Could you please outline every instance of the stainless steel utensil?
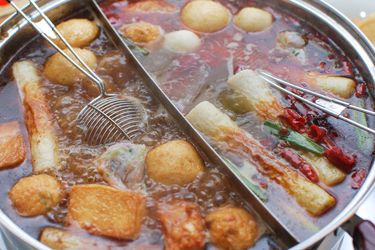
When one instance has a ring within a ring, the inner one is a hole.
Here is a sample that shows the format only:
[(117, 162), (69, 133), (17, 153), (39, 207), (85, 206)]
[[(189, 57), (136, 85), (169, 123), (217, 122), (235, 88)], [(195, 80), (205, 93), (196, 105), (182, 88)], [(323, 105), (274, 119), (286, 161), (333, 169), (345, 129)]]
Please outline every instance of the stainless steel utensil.
[[(362, 129), (372, 134), (375, 134), (375, 130), (368, 127), (364, 125), (350, 119), (344, 116), (343, 114), (345, 110), (350, 109), (360, 112), (362, 112), (368, 115), (375, 116), (375, 112), (355, 106), (347, 102), (340, 100), (336, 98), (330, 97), (324, 95), (288, 82), (273, 75), (264, 71), (258, 70), (258, 72), (263, 79), (274, 87), (283, 92), (288, 94), (303, 102), (320, 110), (338, 119), (342, 120), (346, 122)], [(310, 94), (319, 98), (314, 101), (311, 101), (280, 86), (279, 84), (293, 88), (304, 92)]]
[[(132, 99), (126, 98), (117, 98), (115, 94), (110, 94), (106, 92), (104, 82), (80, 57), (58, 30), (52, 22), (43, 12), (35, 2), (34, 0), (29, 0), (30, 4), (35, 8), (42, 18), (40, 22), (35, 22), (20, 8), (11, 0), (7, 0), (15, 9), (19, 13), (23, 16), (42, 37), (71, 63), (97, 85), (100, 92), (99, 96), (88, 103), (80, 112), (77, 118), (77, 124), (82, 127), (84, 135), (84, 141), (91, 145), (99, 145), (124, 140), (132, 140), (142, 133), (142, 126), (144, 111), (140, 103), (136, 103)], [(59, 46), (52, 41), (58, 38), (61, 40), (78, 61), (78, 63), (64, 52)]]
[[(326, 33), (346, 51), (351, 58), (356, 58), (357, 65), (371, 87), (375, 78), (375, 70), (373, 66), (375, 59), (375, 51), (361, 33), (342, 15), (320, 0), (292, 0), (288, 1), (271, 0), (267, 1), (275, 6), (279, 5), (286, 10), (292, 10), (292, 15), (303, 16), (306, 21), (318, 28), (321, 32)], [(362, 187), (353, 198), (328, 225), (326, 225), (308, 239), (295, 238), (292, 231), (286, 231), (283, 224), (268, 210), (264, 206), (255, 196), (250, 194), (243, 181), (236, 181), (233, 185), (243, 191), (244, 198), (258, 211), (262, 212), (262, 217), (267, 219), (267, 223), (275, 234), (289, 247), (294, 246), (293, 249), (309, 249), (315, 246), (328, 234), (336, 229), (344, 222), (352, 217), (356, 210), (371, 191), (375, 178), (375, 170), (373, 165), (365, 182)], [(103, 17), (95, 0), (39, 0), (38, 3), (52, 20), (58, 20), (77, 12), (77, 10), (87, 9), (98, 18), (108, 36), (113, 39), (114, 44), (127, 55), (132, 52), (123, 46), (114, 29)], [(26, 41), (34, 37), (35, 33), (29, 29), (26, 21), (18, 14), (13, 14), (4, 24), (0, 25), (0, 30), (2, 34), (0, 38), (0, 64), (5, 65)], [(139, 72), (145, 74), (145, 82), (150, 88), (154, 94), (175, 118), (175, 122), (180, 125), (189, 136), (206, 153), (209, 158), (216, 159), (212, 161), (225, 171), (225, 165), (214, 150), (210, 146), (185, 119), (182, 113), (175, 109), (168, 98), (155, 83), (145, 70), (142, 65), (138, 65), (139, 61), (135, 59)], [(49, 249), (24, 231), (11, 220), (4, 212), (0, 210), (0, 224), (8, 241), (17, 246), (10, 249)], [(40, 15), (27, 6), (23, 10), (31, 15), (36, 17)], [(228, 176), (235, 180), (235, 174), (227, 170)]]

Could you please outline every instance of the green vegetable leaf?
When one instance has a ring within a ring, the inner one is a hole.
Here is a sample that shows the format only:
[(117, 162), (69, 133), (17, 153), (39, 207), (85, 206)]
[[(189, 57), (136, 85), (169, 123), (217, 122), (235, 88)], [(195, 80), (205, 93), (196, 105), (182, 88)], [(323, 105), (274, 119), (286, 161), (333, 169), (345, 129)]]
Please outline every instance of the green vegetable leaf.
[[(267, 131), (272, 134), (296, 147), (297, 147), (306, 151), (311, 152), (317, 155), (323, 155), (324, 151), (324, 148), (309, 138), (301, 134), (290, 129), (286, 129), (281, 125), (270, 121), (266, 121), (264, 124)], [(287, 133), (281, 133), (281, 129), (285, 129)]]
[(264, 202), (265, 202), (269, 199), (268, 198), (265, 192), (258, 186), (254, 183), (248, 178), (243, 175), (235, 164), (228, 159), (224, 157), (222, 157), (227, 165), (247, 187), (252, 190), (254, 194), (258, 197)]
[(122, 37), (123, 39), (130, 49), (135, 50), (141, 53), (143, 54), (141, 55), (147, 56), (150, 52), (147, 50), (137, 45), (132, 41), (129, 39), (123, 36)]
[[(357, 142), (359, 149), (364, 152), (372, 151), (373, 141), (373, 136), (369, 133), (365, 131), (362, 129), (355, 127), (355, 130), (357, 138)], [(353, 120), (357, 122), (366, 126), (368, 126), (367, 118), (366, 117), (365, 113), (361, 112), (356, 112), (356, 111), (351, 114)], [(357, 106), (362, 108), (366, 108), (365, 103), (363, 99), (359, 99), (355, 104)]]

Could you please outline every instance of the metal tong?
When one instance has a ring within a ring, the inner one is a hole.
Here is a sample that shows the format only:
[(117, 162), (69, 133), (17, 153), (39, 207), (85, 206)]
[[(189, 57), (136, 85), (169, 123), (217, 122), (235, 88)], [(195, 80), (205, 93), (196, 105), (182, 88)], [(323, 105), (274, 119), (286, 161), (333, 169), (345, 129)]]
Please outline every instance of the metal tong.
[[(22, 15), (29, 24), (52, 46), (71, 63), (97, 85), (100, 92), (99, 96), (95, 98), (82, 109), (78, 115), (77, 120), (77, 124), (83, 127), (84, 141), (91, 145), (99, 145), (124, 140), (132, 140), (142, 133), (142, 127), (144, 110), (140, 103), (135, 102), (134, 99), (128, 98), (118, 99), (115, 94), (110, 94), (106, 92), (104, 82), (80, 57), (58, 30), (52, 22), (43, 12), (35, 2), (34, 0), (29, 0), (30, 4), (36, 9), (42, 18), (39, 22), (35, 22), (20, 8), (11, 0), (7, 0), (14, 8), (18, 13)], [(57, 45), (52, 41), (58, 38), (61, 40), (78, 61), (78, 63), (68, 55)]]
[[(311, 90), (304, 88), (286, 81), (266, 72), (258, 70), (259, 75), (266, 81), (274, 87), (279, 90), (290, 95), (303, 102), (324, 112), (336, 118), (344, 121), (368, 132), (375, 135), (375, 130), (368, 127), (364, 125), (350, 119), (344, 116), (344, 111), (349, 109), (364, 113), (368, 115), (375, 116), (375, 112), (359, 107), (353, 105), (347, 102), (315, 92)], [(314, 101), (309, 100), (304, 98), (297, 94), (292, 92), (281, 86), (279, 84), (293, 88), (304, 92), (313, 95), (319, 98)]]

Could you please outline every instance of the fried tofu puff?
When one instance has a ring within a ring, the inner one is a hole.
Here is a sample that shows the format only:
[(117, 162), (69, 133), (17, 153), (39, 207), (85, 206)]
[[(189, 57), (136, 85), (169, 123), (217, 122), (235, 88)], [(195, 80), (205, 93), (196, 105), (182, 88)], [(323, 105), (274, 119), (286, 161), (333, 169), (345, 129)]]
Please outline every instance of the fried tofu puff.
[(190, 202), (176, 201), (170, 204), (159, 204), (157, 212), (158, 217), (163, 227), (164, 235), (164, 244), (166, 250), (180, 250), (203, 249), (205, 241), (204, 226), (204, 222), (200, 215), (199, 206)]
[[(47, 79), (54, 83), (64, 85), (71, 86), (81, 81), (85, 78), (85, 75), (81, 72), (72, 64), (59, 53), (56, 53), (48, 59), (44, 69), (44, 74)], [(83, 49), (75, 48), (76, 52), (89, 67), (94, 70), (97, 65), (97, 59), (95, 54), (87, 49)], [(74, 61), (78, 63), (78, 61), (68, 49), (65, 49), (64, 51), (69, 57), (74, 59)]]
[(89, 184), (87, 185), (78, 185), (73, 187), (70, 193), (70, 198), (68, 208), (68, 222), (77, 222), (80, 227), (88, 231), (90, 234), (109, 237), (122, 240), (133, 240), (138, 238), (143, 220), (146, 213), (146, 206), (144, 197), (138, 193), (119, 190), (108, 186), (96, 184)]
[(149, 177), (158, 182), (168, 185), (176, 184), (183, 185), (190, 183), (195, 180), (198, 174), (204, 171), (204, 165), (203, 161), (194, 147), (190, 143), (183, 140), (173, 140), (175, 141), (170, 141), (149, 151), (146, 157), (146, 166)]
[(28, 217), (47, 214), (53, 207), (57, 205), (62, 197), (62, 188), (60, 183), (55, 179), (57, 178), (44, 174), (40, 174), (22, 178), (13, 186), (9, 193), (9, 197), (13, 205), (18, 213), (22, 216)]
[(215, 210), (207, 215), (205, 219), (209, 232), (212, 243), (218, 247), (222, 249), (243, 250), (253, 246), (258, 236), (258, 227), (257, 223), (251, 214), (250, 214), (245, 210), (241, 208), (229, 207), (223, 207)]
[(19, 123), (15, 121), (3, 124), (0, 124), (0, 170), (3, 169), (15, 166), (21, 163), (25, 160), (26, 154), (26, 149), (24, 140), (22, 136)]
[(154, 12), (172, 12), (176, 11), (176, 7), (173, 5), (169, 3), (162, 0), (143, 0), (132, 3), (129, 5), (129, 9), (135, 11)]
[(259, 32), (264, 30), (272, 26), (273, 20), (273, 19), (272, 15), (268, 12), (261, 9), (256, 8), (252, 7), (246, 7), (242, 9), (234, 16), (233, 21), (236, 26), (241, 29), (247, 32)]
[[(87, 19), (71, 19), (61, 23), (56, 26), (62, 35), (72, 47), (83, 47), (88, 45), (98, 37), (99, 33), (99, 29), (95, 22), (91, 21)], [(65, 44), (59, 39), (56, 39), (55, 43), (61, 48), (64, 49), (66, 48)]]
[(209, 33), (216, 32), (226, 27), (230, 20), (231, 16), (230, 12), (228, 9), (218, 2), (203, 0), (196, 0), (194, 1), (190, 1), (182, 10), (181, 15), (181, 19), (184, 24), (191, 29), (195, 31)]
[(156, 43), (162, 39), (163, 30), (160, 26), (156, 25), (146, 22), (140, 21), (142, 22), (138, 22), (124, 25), (119, 30), (122, 35), (127, 38), (131, 40), (137, 44), (143, 46), (153, 43)]

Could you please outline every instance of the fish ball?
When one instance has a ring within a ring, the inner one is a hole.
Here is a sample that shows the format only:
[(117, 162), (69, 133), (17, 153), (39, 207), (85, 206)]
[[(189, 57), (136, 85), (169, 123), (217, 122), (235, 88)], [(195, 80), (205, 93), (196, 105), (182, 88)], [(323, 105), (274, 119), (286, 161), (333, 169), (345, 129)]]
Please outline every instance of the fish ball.
[(58, 204), (62, 195), (62, 189), (60, 183), (54, 177), (44, 174), (40, 174), (20, 179), (13, 187), (9, 193), (9, 197), (13, 205), (17, 211), (21, 216), (34, 216), (41, 215), (45, 214)]
[(138, 22), (125, 25), (120, 28), (120, 31), (122, 35), (136, 43), (142, 45), (144, 45), (161, 39), (162, 31), (161, 27), (150, 23), (141, 21), (142, 22)]
[(164, 46), (166, 48), (171, 51), (179, 53), (190, 53), (195, 51), (200, 47), (201, 43), (200, 38), (194, 33), (190, 31), (186, 30), (181, 30), (177, 31), (171, 32), (165, 35)]
[(155, 181), (168, 185), (176, 184), (180, 185), (184, 185), (192, 182), (197, 176), (200, 173), (204, 170), (204, 163), (196, 150), (190, 143), (183, 140), (173, 140), (175, 141), (170, 141), (149, 151), (146, 157), (146, 166), (148, 175)]
[[(91, 21), (87, 19), (72, 19), (65, 21), (56, 26), (62, 35), (72, 47), (83, 47), (89, 45), (92, 41), (96, 39), (99, 34), (99, 29), (95, 22)], [(66, 48), (65, 44), (59, 39), (56, 39), (55, 43), (62, 49)]]
[(228, 9), (221, 4), (217, 2), (204, 0), (196, 0), (188, 3), (182, 10), (181, 15), (181, 19), (184, 24), (188, 27), (196, 31), (201, 32), (208, 32), (206, 33), (216, 32), (226, 27), (230, 19), (230, 13)]
[[(63, 85), (71, 86), (79, 82), (85, 78), (85, 75), (81, 72), (72, 64), (59, 53), (56, 53), (48, 59), (44, 69), (44, 74), (46, 78), (52, 82)], [(76, 52), (80, 57), (90, 68), (94, 70), (97, 64), (97, 59), (94, 53), (86, 49), (74, 48)], [(78, 61), (68, 49), (65, 49), (64, 52), (77, 63), (79, 63)]]
[(223, 207), (215, 210), (207, 215), (205, 219), (210, 235), (211, 241), (217, 246), (222, 249), (226, 249), (243, 250), (253, 246), (258, 236), (258, 227), (257, 223), (251, 214), (250, 214), (245, 210), (241, 208), (231, 207)]
[(239, 13), (235, 15), (234, 19), (233, 20), (234, 24), (239, 28), (247, 32), (259, 32), (265, 30), (271, 26), (273, 22), (273, 20), (272, 15), (268, 12), (261, 9), (256, 8), (252, 7), (246, 7), (242, 9), (241, 9)]

